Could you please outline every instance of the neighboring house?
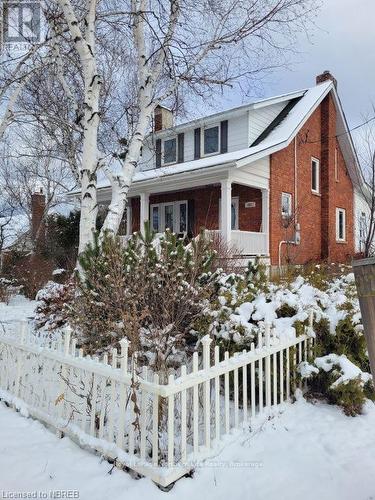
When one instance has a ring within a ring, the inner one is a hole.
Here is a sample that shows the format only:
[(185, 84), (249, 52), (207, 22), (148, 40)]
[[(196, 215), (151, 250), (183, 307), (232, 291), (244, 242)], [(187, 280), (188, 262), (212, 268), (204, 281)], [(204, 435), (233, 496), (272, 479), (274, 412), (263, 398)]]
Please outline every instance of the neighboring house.
[[(238, 253), (249, 259), (257, 254), (273, 265), (288, 262), (298, 264), (314, 261), (346, 262), (356, 252), (361, 250), (361, 219), (364, 201), (355, 187), (361, 182), (356, 154), (337, 91), (337, 82), (328, 71), (317, 77), (317, 85), (311, 88), (245, 105), (173, 127), (171, 113), (167, 108), (157, 107), (154, 123), (154, 130), (143, 149), (142, 159), (130, 189), (127, 228), (127, 234), (141, 229), (145, 221), (150, 219), (152, 227), (159, 233), (169, 228), (176, 232), (192, 236), (197, 235), (202, 227), (221, 233), (223, 239), (238, 249)], [(109, 186), (104, 184), (99, 188), (98, 201), (104, 204), (108, 203), (111, 195)]]
[(6, 221), (6, 225), (4, 225), (2, 237), (2, 246), (0, 250), (0, 270), (3, 268), (4, 262), (13, 251), (18, 251), (24, 254), (32, 252), (35, 246), (36, 241), (44, 238), (44, 229), (43, 219), (45, 208), (45, 195), (41, 193), (34, 193), (31, 197), (31, 218), (22, 213), (13, 213), (10, 219)]

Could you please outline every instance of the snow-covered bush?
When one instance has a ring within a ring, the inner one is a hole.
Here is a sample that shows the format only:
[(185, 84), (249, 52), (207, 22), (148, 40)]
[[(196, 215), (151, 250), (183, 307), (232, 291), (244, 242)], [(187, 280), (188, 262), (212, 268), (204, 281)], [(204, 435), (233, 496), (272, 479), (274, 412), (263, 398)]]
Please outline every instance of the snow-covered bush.
[(372, 380), (370, 373), (364, 372), (343, 354), (340, 355), (332, 353), (325, 356), (316, 358), (313, 365), (305, 362), (301, 363), (299, 367), (299, 372), (303, 378), (308, 378), (311, 393), (315, 396), (323, 396), (332, 404), (336, 404), (342, 407), (346, 415), (350, 416), (354, 416), (361, 413), (365, 402), (367, 398), (374, 399), (374, 390)]
[(36, 296), (37, 303), (35, 311), (34, 323), (37, 330), (47, 333), (55, 333), (62, 329), (67, 324), (69, 307), (73, 300), (75, 291), (75, 285), (73, 281), (63, 284), (57, 283), (53, 281), (49, 281), (44, 288), (39, 291)]
[(203, 236), (187, 245), (168, 230), (160, 240), (147, 226), (145, 236), (135, 233), (125, 249), (118, 239), (106, 235), (100, 246), (97, 242), (85, 251), (80, 260), (83, 272), (78, 281), (78, 289), (76, 297), (70, 308), (70, 322), (80, 334), (80, 340), (87, 354), (102, 352), (116, 345), (120, 339), (126, 337), (131, 342), (130, 346), (131, 352), (137, 352), (142, 361), (160, 372), (165, 372), (166, 368), (182, 362), (187, 352), (195, 345), (196, 339), (190, 332), (194, 321), (203, 314), (211, 299), (217, 274), (210, 272), (214, 255), (209, 242)]

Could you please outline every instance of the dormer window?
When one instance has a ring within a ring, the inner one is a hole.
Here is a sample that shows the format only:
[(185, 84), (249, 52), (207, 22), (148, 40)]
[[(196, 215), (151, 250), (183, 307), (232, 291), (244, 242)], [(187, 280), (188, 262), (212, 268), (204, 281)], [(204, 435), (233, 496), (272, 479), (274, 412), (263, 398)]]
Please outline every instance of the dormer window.
[(207, 156), (219, 153), (220, 147), (220, 140), (219, 125), (203, 129), (202, 133), (203, 135), (203, 156)]
[(177, 162), (177, 142), (176, 138), (171, 138), (173, 139), (168, 139), (164, 140), (163, 144), (164, 152), (163, 157), (164, 161), (164, 165), (175, 163)]

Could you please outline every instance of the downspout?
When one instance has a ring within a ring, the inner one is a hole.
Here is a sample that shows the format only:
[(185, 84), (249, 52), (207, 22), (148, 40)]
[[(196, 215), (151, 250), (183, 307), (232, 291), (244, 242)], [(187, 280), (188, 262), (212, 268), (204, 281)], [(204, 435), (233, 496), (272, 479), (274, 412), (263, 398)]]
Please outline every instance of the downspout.
[(300, 243), (300, 226), (298, 220), (298, 169), (297, 146), (297, 136), (295, 136), (294, 141), (294, 226), (295, 230), (294, 235), (294, 240), (283, 240), (279, 242), (278, 255), (278, 260), (279, 270), (281, 273), (281, 251), (282, 245), (286, 244), (299, 245)]

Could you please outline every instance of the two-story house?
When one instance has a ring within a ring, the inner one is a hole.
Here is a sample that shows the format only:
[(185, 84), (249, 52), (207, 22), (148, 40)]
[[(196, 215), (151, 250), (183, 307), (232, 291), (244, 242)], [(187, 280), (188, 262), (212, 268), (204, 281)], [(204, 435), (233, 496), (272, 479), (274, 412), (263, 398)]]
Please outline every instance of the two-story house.
[[(366, 208), (356, 187), (361, 182), (356, 154), (337, 91), (337, 83), (328, 71), (317, 77), (316, 86), (288, 94), (267, 99), (214, 114), (191, 122), (173, 126), (173, 117), (170, 110), (160, 107), (156, 110), (153, 131), (143, 149), (141, 164), (130, 189), (127, 216), (127, 234), (143, 228), (145, 221), (149, 219), (154, 230), (160, 232), (168, 228), (176, 232), (193, 236), (198, 234), (201, 228), (222, 233), (222, 238), (247, 259), (257, 255), (274, 265), (288, 261), (297, 264), (316, 261), (346, 262), (360, 247), (361, 217), (365, 216)], [(99, 202), (106, 203), (110, 198), (110, 186), (102, 185), (99, 190)]]

